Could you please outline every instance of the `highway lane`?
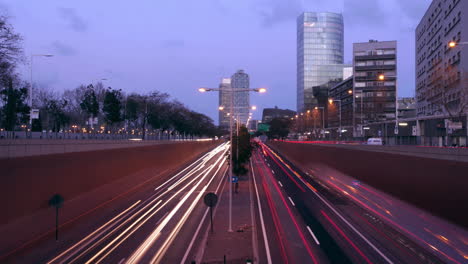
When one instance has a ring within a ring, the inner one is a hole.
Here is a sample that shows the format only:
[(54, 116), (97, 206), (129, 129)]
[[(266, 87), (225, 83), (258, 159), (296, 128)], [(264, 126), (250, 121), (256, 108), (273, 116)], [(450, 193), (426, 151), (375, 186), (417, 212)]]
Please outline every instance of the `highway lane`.
[[(354, 263), (445, 263), (439, 256), (416, 243), (401, 232), (383, 221), (371, 211), (366, 210), (350, 199), (346, 193), (331, 187), (327, 184), (309, 176), (302, 172), (266, 146), (262, 145), (262, 155), (269, 165), (275, 172), (275, 177), (281, 182), (289, 196), (295, 201), (296, 207), (308, 225), (322, 226), (327, 231), (317, 235), (319, 242), (323, 235), (330, 235), (347, 257)], [(334, 251), (323, 245), (323, 249), (328, 257), (333, 257)]]
[(195, 232), (194, 224), (206, 209), (202, 201), (202, 196), (208, 191), (216, 189), (224, 178), (226, 170), (226, 152), (229, 144), (222, 144), (156, 188), (149, 197), (136, 201), (123, 211), (115, 215), (97, 229), (87, 233), (67, 249), (56, 255), (47, 259), (46, 263), (176, 263), (181, 260), (184, 255), (179, 253), (188, 246), (178, 240), (174, 243), (180, 233), (189, 236)]
[[(306, 225), (299, 215), (295, 207), (295, 201), (284, 192), (281, 182), (278, 182), (273, 175), (274, 172), (267, 166), (265, 161), (258, 151), (255, 151), (251, 159), (252, 176), (254, 180), (255, 193), (258, 197), (256, 207), (262, 209), (257, 213), (264, 219), (259, 224), (257, 230), (257, 237), (261, 238), (261, 244), (265, 251), (264, 257), (259, 263), (329, 263), (328, 259), (319, 247), (320, 242), (314, 239), (314, 234), (310, 227)], [(260, 207), (257, 203), (260, 202)]]

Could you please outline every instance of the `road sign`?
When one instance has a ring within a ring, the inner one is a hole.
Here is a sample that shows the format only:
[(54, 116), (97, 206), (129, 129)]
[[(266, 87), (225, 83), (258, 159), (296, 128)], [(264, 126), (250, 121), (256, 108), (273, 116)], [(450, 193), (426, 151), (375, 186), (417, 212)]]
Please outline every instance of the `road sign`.
[(233, 176), (232, 179), (232, 183), (237, 183), (238, 181), (238, 177), (237, 176)]
[(31, 119), (39, 119), (39, 109), (31, 109), (30, 111), (30, 115)]
[(209, 192), (211, 193), (207, 193), (204, 197), (204, 202), (210, 209), (210, 219), (211, 231), (213, 234), (213, 216), (212, 214), (213, 208), (216, 204), (218, 199), (217, 195), (215, 193)]
[(462, 122), (449, 122), (448, 124), (448, 128), (455, 130), (462, 129), (463, 127)]
[(204, 197), (204, 203), (209, 207), (214, 207), (216, 204), (218, 199), (217, 194), (209, 192), (211, 193), (207, 193)]
[(394, 134), (396, 134), (396, 136), (399, 132), (398, 125), (396, 125), (394, 129)]

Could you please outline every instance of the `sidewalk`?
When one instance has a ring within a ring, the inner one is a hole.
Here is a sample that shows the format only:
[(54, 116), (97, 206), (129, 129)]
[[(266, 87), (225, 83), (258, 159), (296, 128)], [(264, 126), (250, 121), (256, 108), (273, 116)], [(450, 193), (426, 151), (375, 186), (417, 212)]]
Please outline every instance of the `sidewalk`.
[(247, 263), (247, 260), (254, 261), (253, 238), (253, 231), (251, 211), (250, 189), (251, 179), (250, 174), (239, 177), (239, 182), (238, 193), (235, 193), (235, 183), (232, 187), (233, 194), (232, 207), (232, 224), (233, 232), (228, 232), (229, 211), (229, 185), (226, 185), (223, 191), (220, 195), (219, 205), (213, 217), (214, 227), (214, 233), (209, 232), (206, 245), (204, 251), (202, 263), (209, 264), (224, 263), (224, 255), (226, 258), (226, 263)]

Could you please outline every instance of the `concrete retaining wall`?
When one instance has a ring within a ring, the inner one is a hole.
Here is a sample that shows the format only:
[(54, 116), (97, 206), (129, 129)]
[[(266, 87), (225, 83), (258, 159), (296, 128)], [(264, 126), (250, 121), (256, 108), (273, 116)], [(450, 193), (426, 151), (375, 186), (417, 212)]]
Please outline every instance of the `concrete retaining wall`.
[[(3, 203), (2, 213), (0, 217), (0, 226), (16, 218), (27, 215), (48, 207), (47, 201), (54, 193), (60, 193), (66, 200), (70, 200), (84, 193), (88, 192), (106, 184), (112, 183), (125, 177), (145, 171), (162, 171), (176, 169), (194, 158), (218, 145), (221, 141), (206, 141), (202, 142), (169, 143), (146, 146), (103, 150), (16, 158), (6, 159), (0, 159), (0, 199)], [(96, 205), (90, 204), (90, 208)], [(135, 186), (139, 182), (134, 182)]]
[(54, 154), (61, 154), (75, 152), (102, 150), (124, 148), (149, 146), (179, 142), (185, 142), (183, 141), (142, 141), (120, 140), (48, 140), (23, 139), (19, 140), (0, 140), (0, 159), (5, 158), (11, 158), (32, 156)]
[[(364, 151), (370, 148), (376, 149), (389, 147), (361, 146), (322, 145), (279, 142), (269, 142), (270, 146), (306, 171), (316, 164), (324, 164), (340, 171), (345, 174), (368, 184), (387, 193), (436, 215), (449, 220), (461, 226), (468, 227), (468, 213), (465, 208), (468, 203), (468, 162), (462, 162), (453, 160), (426, 158), (413, 155), (404, 155), (392, 153), (375, 151)], [(459, 150), (443, 149), (426, 149), (431, 155), (442, 156), (447, 155), (447, 152)], [(426, 150), (422, 147), (421, 151)]]

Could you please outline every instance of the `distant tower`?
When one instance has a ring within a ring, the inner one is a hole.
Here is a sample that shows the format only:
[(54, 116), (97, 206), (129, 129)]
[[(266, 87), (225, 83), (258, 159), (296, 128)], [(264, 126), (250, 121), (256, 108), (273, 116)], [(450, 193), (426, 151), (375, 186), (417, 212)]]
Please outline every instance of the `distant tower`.
[[(238, 117), (241, 124), (246, 124), (247, 120), (249, 117), (249, 111), (250, 103), (249, 92), (247, 91), (245, 92), (234, 92), (234, 117)], [(234, 90), (237, 89), (249, 89), (250, 87), (249, 75), (242, 70), (238, 70), (231, 78), (231, 86)]]
[(223, 91), (223, 89), (231, 89), (231, 79), (229, 78), (222, 78), (221, 82), (219, 86), (221, 90), (219, 93), (219, 109), (219, 126), (225, 129), (229, 129), (229, 116), (226, 114), (230, 112), (229, 111), (231, 102), (231, 94), (232, 93)]
[(298, 17), (297, 22), (297, 111), (301, 112), (312, 109), (317, 103), (313, 95), (312, 87), (323, 85), (332, 80), (337, 79), (341, 79), (343, 75), (344, 39), (344, 26), (342, 14), (332, 13), (324, 12), (326, 13), (305, 12)]

